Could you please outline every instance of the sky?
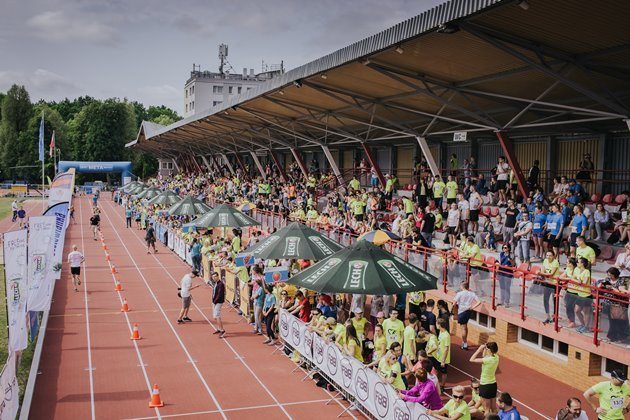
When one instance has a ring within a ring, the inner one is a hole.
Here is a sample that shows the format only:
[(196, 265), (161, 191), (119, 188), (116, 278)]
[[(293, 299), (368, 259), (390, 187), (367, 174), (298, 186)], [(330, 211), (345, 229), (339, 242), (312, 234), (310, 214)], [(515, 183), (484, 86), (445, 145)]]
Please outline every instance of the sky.
[(285, 69), (292, 69), (389, 27), (439, 4), (442, 0), (346, 0), (290, 1), (276, 0), (254, 1), (230, 0), (0, 0), (0, 91), (5, 91), (14, 83), (26, 85), (32, 100), (57, 100), (85, 95), (101, 98), (116, 97), (139, 101), (147, 105), (167, 105), (183, 115), (184, 99), (184, 85), (194, 64), (200, 64), (203, 70), (218, 71), (218, 44), (229, 44), (228, 60), (237, 74), (245, 67), (261, 71), (262, 60), (274, 64), (284, 60)]

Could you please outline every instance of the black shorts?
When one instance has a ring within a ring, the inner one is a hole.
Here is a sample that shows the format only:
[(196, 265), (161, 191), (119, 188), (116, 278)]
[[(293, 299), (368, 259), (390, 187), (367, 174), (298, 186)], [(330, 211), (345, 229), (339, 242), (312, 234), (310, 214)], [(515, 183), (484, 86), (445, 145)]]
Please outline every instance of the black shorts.
[(510, 189), (513, 191), (517, 191), (518, 189), (518, 184), (511, 184)]
[(497, 395), (498, 390), (496, 381), (495, 383), (482, 385), (479, 386), (479, 395), (481, 398), (488, 399), (495, 399)]
[(577, 233), (571, 233), (569, 242), (571, 247), (577, 247), (576, 238), (580, 235)]
[(477, 222), (479, 219), (479, 210), (470, 210), (470, 221), (473, 222)]
[(444, 367), (442, 367), (440, 362), (435, 358), (434, 357), (430, 357), (431, 362), (436, 371), (440, 372), (442, 374), (446, 374), (447, 372), (448, 364), (445, 364)]
[(450, 235), (455, 235), (456, 233), (456, 229), (458, 228), (454, 227), (447, 227), (447, 233)]
[(507, 186), (507, 180), (497, 180), (497, 189), (500, 190), (505, 190)]
[(562, 238), (556, 238), (555, 235), (550, 235), (545, 238), (545, 241), (551, 246), (555, 248), (559, 248), (561, 244), (562, 240)]
[(457, 321), (458, 319), (458, 324), (462, 325), (466, 325), (469, 321), (471, 314), (471, 310), (468, 310), (458, 314)]
[(71, 274), (74, 275), (80, 275), (80, 267), (71, 267)]

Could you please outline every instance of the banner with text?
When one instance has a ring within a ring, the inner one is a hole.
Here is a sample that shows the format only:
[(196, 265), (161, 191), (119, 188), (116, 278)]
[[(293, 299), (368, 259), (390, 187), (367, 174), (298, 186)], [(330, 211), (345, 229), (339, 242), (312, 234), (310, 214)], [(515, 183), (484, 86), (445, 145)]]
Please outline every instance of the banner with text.
[(48, 216), (29, 217), (29, 224), (28, 249), (28, 277), (27, 308), (31, 311), (42, 311), (49, 310), (54, 282), (53, 262), (54, 252), (54, 241), (56, 217), (52, 215)]
[(378, 419), (430, 420), (425, 408), (419, 404), (407, 403), (398, 397), (397, 393), (391, 385), (384, 382), (377, 373), (363, 364), (353, 357), (344, 355), (334, 343), (328, 343), (317, 334), (309, 330), (306, 324), (282, 308), (279, 315), (279, 327), (280, 335), (284, 341), (312, 363), (341, 389), (354, 396), (356, 400), (365, 410)]
[(3, 396), (3, 400), (0, 406), (0, 420), (15, 420), (19, 406), (19, 385), (16, 376), (16, 360), (14, 352), (10, 352), (8, 359), (0, 377), (0, 387), (2, 388)]
[(65, 232), (67, 227), (69, 203), (67, 202), (61, 202), (63, 203), (58, 203), (48, 208), (44, 213), (45, 216), (52, 215), (50, 216), (55, 216), (55, 231), (53, 237), (53, 254), (51, 267), (53, 267), (52, 274), (54, 279), (60, 279), (61, 275), (61, 266), (63, 258), (63, 251), (65, 239)]
[(27, 233), (26, 229), (9, 232), (4, 233), (4, 254), (6, 285), (7, 304), (9, 331), (9, 352), (24, 350), (27, 346), (28, 334), (26, 314), (27, 294), (27, 270), (28, 266), (27, 257)]
[(52, 182), (49, 194), (48, 206), (51, 207), (56, 204), (62, 202), (70, 202), (72, 198), (72, 194), (74, 189), (74, 168), (69, 171), (57, 174)]

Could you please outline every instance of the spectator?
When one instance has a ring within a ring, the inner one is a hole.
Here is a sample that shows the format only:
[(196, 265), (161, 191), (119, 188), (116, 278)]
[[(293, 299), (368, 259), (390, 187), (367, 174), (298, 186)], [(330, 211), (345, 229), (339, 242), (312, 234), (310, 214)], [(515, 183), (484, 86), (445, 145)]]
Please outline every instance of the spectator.
[(581, 400), (577, 398), (573, 397), (568, 399), (566, 407), (559, 410), (554, 420), (588, 420), (588, 417), (581, 407)]
[(450, 319), (452, 315), (445, 300), (440, 299), (437, 303), (438, 311), (438, 315), (437, 319), (442, 319), (446, 320), (446, 330), (450, 332)]
[(353, 357), (363, 363), (362, 348), (361, 342), (359, 339), (355, 327), (351, 324), (346, 326), (345, 336), (342, 341), (342, 352), (347, 355)]
[(420, 368), (415, 370), (414, 376), (416, 381), (414, 386), (409, 390), (399, 390), (399, 397), (404, 401), (418, 403), (430, 410), (439, 410), (443, 408), (443, 404), (438, 391), (434, 383), (428, 378), (428, 374), (426, 370)]
[(630, 335), (630, 327), (628, 323), (628, 290), (626, 286), (626, 281), (619, 278), (620, 272), (616, 267), (612, 267), (607, 270), (607, 278), (598, 282), (598, 286), (605, 289), (600, 296), (603, 298), (602, 303), (602, 313), (607, 315), (609, 320), (609, 329), (606, 337), (612, 342), (621, 342), (626, 340)]
[(579, 165), (579, 170), (576, 174), (576, 179), (583, 182), (591, 182), (591, 175), (594, 171), (594, 164), (591, 158), (591, 153), (585, 153), (582, 160)]
[(398, 319), (398, 310), (392, 309), (390, 312), (390, 316), (382, 322), (382, 324), (386, 338), (388, 349), (393, 343), (397, 342), (399, 343), (403, 342), (403, 338), (405, 326), (404, 326), (403, 322)]
[(265, 294), (262, 314), (266, 329), (266, 339), (262, 344), (268, 344), (272, 346), (277, 343), (274, 328), (274, 324), (276, 309), (276, 297), (266, 285), (265, 288)]
[(629, 413), (630, 391), (630, 386), (627, 382), (627, 376), (621, 369), (616, 369), (611, 372), (611, 380), (600, 382), (587, 390), (583, 394), (587, 402), (597, 414), (599, 419), (606, 420), (623, 420), (625, 416)]
[(579, 285), (574, 285), (574, 289), (577, 294), (577, 298), (575, 302), (575, 311), (580, 324), (576, 329), (577, 332), (582, 333), (589, 331), (592, 312), (591, 282), (591, 274), (589, 261), (585, 258), (582, 257), (577, 259), (577, 265), (574, 271), (574, 278)]
[(529, 170), (528, 174), (527, 183), (530, 190), (534, 190), (538, 185), (539, 180), (538, 182), (540, 171), (539, 164), (539, 160), (534, 160), (532, 165)]
[(470, 420), (470, 411), (468, 405), (464, 400), (465, 394), (465, 390), (463, 386), (459, 385), (453, 388), (452, 393), (452, 397), (441, 410), (428, 410), (427, 413), (434, 418), (438, 419), (457, 420), (457, 419), (464, 420)]
[(503, 244), (509, 244), (514, 249), (514, 234), (516, 226), (517, 220), (517, 216), (519, 215), (519, 211), (516, 207), (514, 201), (510, 199), (507, 203), (507, 208), (505, 212), (505, 219), (503, 233)]
[(577, 299), (577, 291), (574, 284), (577, 280), (577, 276), (579, 273), (579, 269), (576, 273), (577, 264), (577, 260), (571, 256), (567, 262), (562, 278), (566, 282), (567, 282), (565, 298), (564, 299), (567, 319), (569, 320), (567, 327), (570, 328), (575, 328), (575, 306)]
[(217, 323), (218, 327), (213, 334), (219, 334), (220, 338), (224, 337), (226, 333), (223, 324), (221, 314), (222, 305), (224, 304), (225, 300), (225, 286), (222, 279), (218, 275), (214, 276), (216, 272), (212, 274), (214, 278), (214, 283), (212, 295), (213, 311), (213, 317)]
[(530, 263), (530, 242), (532, 234), (531, 233), (533, 229), (533, 225), (529, 218), (529, 212), (522, 212), (522, 220), (518, 222), (514, 236), (516, 240), (517, 246), (517, 253), (518, 257), (522, 263)]
[(403, 354), (411, 363), (415, 363), (417, 355), (417, 339), (418, 321), (418, 317), (415, 313), (410, 313), (408, 319), (408, 323), (404, 330), (403, 335)]
[(427, 205), (425, 213), (421, 223), (420, 232), (421, 230), (421, 235), (424, 239), (430, 248), (432, 244), (433, 233), (435, 229), (436, 218), (434, 214)]
[(587, 231), (588, 226), (588, 222), (587, 218), (583, 214), (582, 207), (579, 205), (575, 205), (573, 208), (573, 216), (569, 225), (570, 227), (570, 254), (578, 257), (575, 253), (577, 244), (576, 239), (580, 236), (584, 237)]
[(539, 204), (537, 204), (534, 211), (533, 222), (532, 237), (534, 244), (534, 259), (531, 260), (542, 261), (543, 257), (544, 247), (543, 241), (544, 233), (544, 226), (546, 222), (547, 217), (543, 207)]
[(188, 317), (188, 314), (192, 298), (190, 291), (200, 286), (201, 285), (197, 285), (193, 286), (193, 279), (198, 278), (198, 272), (192, 269), (191, 273), (184, 275), (181, 280), (179, 290), (179, 294), (182, 300), (182, 308), (179, 314), (177, 321), (178, 324), (182, 324), (187, 321), (189, 322), (193, 321)]
[(458, 208), (456, 203), (451, 203), (448, 211), (447, 222), (447, 231), (449, 242), (450, 248), (455, 248), (458, 234), (460, 226), (461, 213)]
[(381, 359), (385, 355), (387, 351), (387, 341), (385, 335), (383, 331), (383, 326), (380, 324), (376, 324), (374, 328), (373, 343), (374, 347), (373, 352), (373, 357), (372, 361), (377, 361)]
[(595, 241), (599, 241), (603, 240), (603, 231), (610, 227), (610, 216), (608, 212), (604, 207), (602, 203), (598, 203), (596, 206), (596, 209), (593, 215), (594, 221), (594, 226), (596, 234)]
[(624, 246), (624, 252), (620, 253), (617, 257), (614, 265), (620, 272), (620, 278), (625, 278), (630, 277), (630, 242)]
[(445, 385), (447, 376), (448, 366), (450, 364), (451, 356), (451, 338), (450, 334), (446, 328), (448, 323), (445, 319), (441, 319), (437, 321), (438, 333), (438, 347), (436, 355), (436, 363), (433, 367), (438, 371), (440, 386), (443, 389)]
[(596, 254), (593, 248), (587, 245), (584, 236), (577, 236), (576, 239), (575, 257), (578, 259), (581, 258), (585, 258), (588, 262), (590, 266), (594, 265), (596, 262)]
[(496, 399), (499, 410), (498, 413), (500, 420), (520, 420), (521, 418), (519, 413), (517, 409), (513, 404), (513, 400), (509, 393), (503, 391)]
[[(378, 368), (377, 371), (379, 375), (384, 381), (392, 385), (397, 391), (403, 390), (406, 388), (402, 378), (401, 367), (397, 360), (397, 356), (391, 351), (388, 351), (378, 364)], [(398, 345), (400, 343), (394, 343)]]
[(498, 205), (500, 206), (504, 205), (507, 201), (507, 197), (506, 193), (508, 186), (508, 179), (510, 168), (506, 161), (504, 156), (499, 156), (496, 171), (497, 181)]
[[(461, 290), (454, 296), (454, 302), (457, 307), (457, 323), (461, 326), (462, 334), (462, 344), (461, 348), (464, 350), (468, 349), (468, 345), (467, 341), (468, 331), (467, 325), (473, 310), (482, 303), (481, 302), (475, 293), (469, 290), (469, 284), (463, 281), (460, 286)], [(454, 314), (455, 310), (453, 310)], [(450, 338), (449, 343), (450, 345)]]
[(470, 362), (474, 363), (481, 364), (481, 369), (479, 394), (482, 399), (483, 409), (484, 413), (492, 413), (496, 412), (495, 403), (494, 405), (498, 390), (496, 378), (496, 371), (499, 364), (498, 347), (495, 342), (489, 342), (484, 345), (479, 346), (475, 353), (470, 357)]
[(441, 179), (440, 175), (436, 173), (432, 187), (434, 201), (437, 208), (440, 209), (442, 208), (442, 201), (446, 185)]
[(251, 299), (253, 303), (254, 315), (254, 328), (253, 332), (258, 335), (263, 335), (262, 327), (263, 309), (265, 298), (264, 280), (258, 277), (255, 281), (258, 287), (253, 289)]
[(458, 161), (457, 154), (453, 153), (450, 158), (449, 162), (450, 166), (450, 175), (454, 177), (458, 176), (457, 175), (457, 171), (459, 167)]
[(483, 404), (483, 400), (479, 394), (480, 384), (478, 379), (472, 377), (471, 382), (471, 399), (468, 404), (471, 416), (476, 418), (480, 417), (484, 417), (485, 411)]
[(545, 227), (545, 236), (547, 244), (547, 249), (551, 248), (556, 256), (559, 257), (559, 250), (562, 240), (562, 234), (564, 223), (564, 217), (561, 213), (558, 205), (554, 203), (551, 207), (551, 213), (547, 215)]
[(469, 216), (471, 224), (471, 229), (473, 234), (476, 234), (478, 230), (479, 215), (480, 209), (483, 203), (481, 196), (477, 190), (475, 186), (470, 186), (470, 195), (468, 201), (469, 202), (470, 214)]
[[(547, 316), (543, 324), (548, 324), (553, 322), (553, 317), (557, 312), (556, 301), (555, 297), (558, 280), (559, 261), (553, 252), (548, 251), (545, 259), (542, 264), (543, 277), (545, 280), (542, 284), (544, 288), (543, 291), (543, 305)], [(550, 311), (549, 298), (551, 297), (553, 301), (553, 313)]]

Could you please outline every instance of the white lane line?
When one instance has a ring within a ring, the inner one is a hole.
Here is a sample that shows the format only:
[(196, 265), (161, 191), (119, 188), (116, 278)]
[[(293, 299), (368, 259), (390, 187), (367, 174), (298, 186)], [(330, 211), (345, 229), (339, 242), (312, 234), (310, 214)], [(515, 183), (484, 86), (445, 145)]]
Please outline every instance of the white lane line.
[[(85, 310), (86, 328), (87, 342), (88, 364), (90, 391), (91, 419), (96, 420), (95, 412), (94, 389), (94, 383), (93, 372), (94, 370), (92, 362), (91, 339), (90, 323), (89, 318), (88, 296), (87, 291), (87, 263), (83, 262), (83, 282), (84, 296)], [(85, 253), (84, 231), (83, 224), (83, 212), (82, 203), (80, 200), (80, 211), (79, 209), (80, 217), (80, 222), (81, 242), (82, 252)]]
[(191, 364), (194, 368), (203, 385), (215, 404), (219, 412), (224, 419), (228, 419), (227, 418), (216, 397), (210, 388), (193, 359), (189, 351), (176, 330), (173, 326), (156, 296), (139, 267), (131, 253), (113, 224), (107, 212), (103, 212), (119, 241), (125, 249), (129, 257), (136, 268), (153, 299), (160, 310), (167, 324), (172, 331)]
[[(525, 407), (543, 418), (549, 420), (550, 418), (531, 407), (521, 401), (517, 400), (516, 398), (512, 397), (514, 401), (519, 403), (521, 406)], [(449, 366), (458, 371), (462, 373), (472, 379), (474, 378), (477, 379), (472, 375), (462, 370), (451, 364)]]
[[(224, 409), (225, 412), (231, 412), (251, 410), (261, 409), (268, 408), (273, 408), (277, 406), (274, 404), (270, 404), (267, 405), (250, 406)], [(192, 412), (164, 415), (163, 418), (182, 417), (189, 416), (193, 416), (205, 414), (210, 414), (217, 413), (217, 410), (210, 411), (202, 411)], [(311, 404), (325, 402), (329, 401), (329, 399), (320, 399), (316, 400), (313, 400), (294, 402), (280, 404), (283, 406), (289, 406)], [(155, 419), (155, 417), (142, 417), (138, 418), (129, 418), (123, 420), (148, 420)]]
[[(261, 380), (254, 372), (249, 365), (245, 362), (243, 357), (238, 353), (230, 343), (228, 339), (224, 338), (223, 340), (241, 362), (250, 372), (259, 383), (268, 393), (276, 403), (285, 413), (290, 419), (291, 417), (282, 407), (282, 405)], [(197, 305), (193, 299), (192, 303), (197, 310), (214, 330), (216, 331), (217, 327), (212, 323), (198, 305)], [(119, 219), (123, 220), (121, 215), (116, 210), (116, 209), (110, 202), (109, 204), (114, 213)], [(178, 284), (172, 274), (165, 268), (166, 272), (173, 282), (174, 284)], [(339, 400), (335, 399), (335, 401), (341, 408), (346, 409), (346, 407)], [(159, 259), (153, 254), (152, 254), (155, 260), (163, 267), (165, 267)], [(139, 242), (144, 243), (138, 235), (134, 233)], [(352, 418), (356, 420), (358, 418), (351, 413), (349, 413)], [(324, 389), (327, 394), (332, 397), (333, 396), (328, 390)], [(171, 250), (167, 248), (171, 255), (174, 255)]]
[[(149, 400), (152, 394), (153, 388), (149, 379), (148, 374), (146, 368), (147, 364), (144, 362), (139, 348), (138, 341), (132, 339), (133, 346), (134, 346), (139, 363), (138, 366), (141, 367), (147, 388), (149, 393)], [(134, 334), (132, 324), (130, 320), (128, 312), (123, 312), (128, 328), (130, 335)], [(114, 287), (116, 283), (116, 278), (114, 273), (111, 273), (112, 264), (111, 260), (106, 262), (109, 266), (112, 279)], [(120, 291), (116, 291), (117, 296), (122, 308), (123, 300), (122, 295)], [(158, 407), (154, 408), (157, 417), (153, 417), (161, 420), (162, 416)], [(113, 314), (110, 311), (109, 314)], [(101, 236), (102, 238), (102, 231)]]
[[(250, 366), (245, 361), (241, 354), (240, 355), (226, 338), (223, 338), (222, 341), (227, 345), (237, 358), (250, 373), (273, 400), (278, 407), (282, 410), (287, 417), (291, 419), (292, 417), (284, 408), (277, 398), (256, 374)], [(198, 305), (193, 300), (192, 302), (197, 310), (214, 330), (216, 331), (217, 327), (212, 323)], [(164, 266), (164, 269), (174, 283), (178, 284), (175, 279), (168, 270)], [(153, 254), (151, 254), (156, 261), (161, 265), (161, 261)], [(135, 237), (142, 243), (142, 241), (135, 232), (133, 232)], [(117, 214), (116, 210), (110, 202), (110, 208)]]

